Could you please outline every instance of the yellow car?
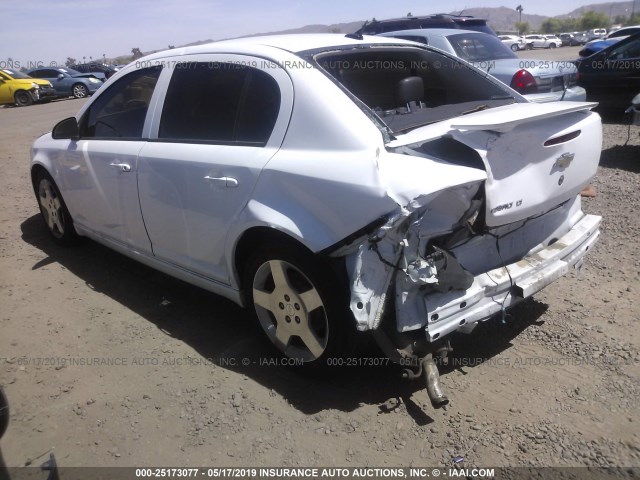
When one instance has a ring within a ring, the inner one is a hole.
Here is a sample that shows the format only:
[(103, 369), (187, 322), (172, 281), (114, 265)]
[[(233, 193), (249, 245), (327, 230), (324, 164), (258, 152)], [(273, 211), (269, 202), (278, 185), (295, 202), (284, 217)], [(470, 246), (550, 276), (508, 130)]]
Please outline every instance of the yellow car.
[(35, 102), (46, 102), (57, 97), (50, 82), (46, 80), (36, 79), (16, 70), (15, 69), (0, 69), (0, 105), (5, 104), (14, 104), (18, 106), (28, 106)]

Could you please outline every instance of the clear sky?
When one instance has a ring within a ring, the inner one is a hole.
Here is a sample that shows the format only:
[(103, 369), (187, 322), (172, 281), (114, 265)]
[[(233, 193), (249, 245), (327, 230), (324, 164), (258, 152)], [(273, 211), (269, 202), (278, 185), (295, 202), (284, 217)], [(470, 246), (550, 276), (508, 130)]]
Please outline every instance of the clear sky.
[(310, 24), (327, 24), (379, 18), (403, 16), (410, 12), (415, 15), (457, 11), (473, 7), (515, 7), (521, 3), (525, 13), (551, 16), (566, 13), (582, 5), (598, 2), (594, 0), (436, 0), (428, 1), (398, 0), (320, 0), (313, 1), (287, 0), (85, 0), (0, 0), (0, 67), (10, 58), (24, 65), (35, 62), (64, 62), (68, 56), (78, 59), (110, 57), (130, 54), (132, 48), (137, 47), (144, 51), (166, 49), (169, 44), (177, 46), (195, 41), (209, 39), (213, 40), (300, 27)]

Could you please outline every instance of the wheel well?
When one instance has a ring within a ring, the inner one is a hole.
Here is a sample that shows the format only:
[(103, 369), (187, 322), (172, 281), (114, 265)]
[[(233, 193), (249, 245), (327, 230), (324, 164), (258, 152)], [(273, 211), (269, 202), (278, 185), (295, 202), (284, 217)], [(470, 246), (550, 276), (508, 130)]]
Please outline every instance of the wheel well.
[(243, 233), (235, 248), (234, 260), (234, 264), (237, 275), (240, 291), (243, 288), (242, 281), (243, 274), (246, 264), (255, 248), (263, 247), (269, 244), (289, 245), (293, 248), (300, 248), (312, 253), (307, 247), (300, 242), (289, 235), (273, 228), (265, 227), (253, 227)]
[(34, 191), (35, 192), (37, 196), (37, 190), (36, 179), (39, 173), (42, 172), (49, 174), (44, 166), (37, 164), (31, 168), (31, 180)]
[[(285, 233), (274, 228), (264, 227), (253, 227), (244, 232), (241, 237), (236, 246), (234, 257), (234, 264), (236, 271), (236, 276), (241, 294), (244, 298), (243, 289), (243, 276), (246, 265), (250, 258), (253, 251), (259, 248), (264, 248), (271, 244), (284, 245), (292, 249), (300, 249), (312, 255), (316, 255), (300, 241)], [(336, 291), (340, 291), (349, 292), (349, 286), (345, 267), (344, 258), (337, 258), (326, 256), (322, 256), (322, 262), (326, 261), (327, 266), (332, 270), (336, 277)]]

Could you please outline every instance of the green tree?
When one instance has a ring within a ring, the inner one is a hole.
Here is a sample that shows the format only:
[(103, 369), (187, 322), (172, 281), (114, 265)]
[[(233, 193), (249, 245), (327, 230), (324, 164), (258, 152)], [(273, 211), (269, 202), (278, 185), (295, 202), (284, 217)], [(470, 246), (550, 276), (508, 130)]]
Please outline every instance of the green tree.
[(597, 13), (593, 11), (586, 11), (582, 16), (579, 21), (580, 28), (583, 30), (587, 30), (595, 28), (608, 28), (611, 24), (609, 18), (603, 13)]
[(624, 15), (616, 15), (614, 18), (612, 23), (615, 24), (623, 24), (627, 21), (627, 17)]
[(558, 29), (562, 32), (570, 32), (575, 31), (579, 29), (578, 22), (579, 21), (573, 18), (565, 18), (561, 20), (560, 21), (560, 29)]
[(75, 59), (71, 57), (67, 57), (67, 59), (65, 63), (65, 66), (70, 67), (76, 64), (77, 63), (76, 59)]
[(561, 21), (555, 18), (548, 18), (542, 22), (540, 29), (541, 32), (546, 34), (557, 33), (562, 29), (562, 25)]
[(340, 28), (335, 27), (328, 29), (329, 33), (341, 33), (341, 32)]
[(629, 19), (623, 22), (624, 26), (630, 26), (640, 24), (640, 13), (635, 13), (633, 16), (629, 17)]
[(530, 32), (530, 26), (528, 22), (516, 22), (515, 25), (516, 28), (519, 33), (519, 35), (524, 35)]

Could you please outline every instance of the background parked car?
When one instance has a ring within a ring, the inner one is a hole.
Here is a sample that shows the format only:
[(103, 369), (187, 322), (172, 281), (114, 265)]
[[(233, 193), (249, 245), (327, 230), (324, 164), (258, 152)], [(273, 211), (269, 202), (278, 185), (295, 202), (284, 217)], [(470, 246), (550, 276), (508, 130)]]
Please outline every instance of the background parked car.
[(552, 62), (522, 59), (496, 37), (479, 32), (444, 29), (423, 29), (385, 33), (380, 35), (405, 39), (427, 44), (463, 59), (488, 72), (499, 80), (517, 91), (531, 101), (542, 102), (562, 100), (573, 101), (584, 101), (586, 97), (584, 89), (576, 85), (576, 68), (572, 63)]
[(545, 38), (548, 40), (549, 44), (549, 48), (557, 48), (563, 46), (562, 41), (558, 36), (554, 35), (545, 35)]
[(68, 67), (82, 73), (90, 73), (100, 79), (104, 81), (109, 78), (116, 73), (119, 69), (117, 67), (94, 62), (92, 63), (77, 64)]
[(0, 69), (0, 105), (5, 104), (14, 104), (18, 106), (28, 106), (35, 102), (46, 102), (56, 97), (55, 91), (49, 81), (33, 78), (21, 72), (14, 69)]
[(581, 52), (581, 56), (587, 56), (605, 48), (615, 43), (615, 41), (604, 43), (608, 40), (619, 40), (640, 32), (640, 26), (631, 26), (627, 27), (624, 27), (611, 32), (605, 36), (591, 40), (585, 44), (585, 47), (590, 47), (584, 55)]
[(504, 44), (508, 47), (513, 51), (516, 51), (525, 49), (525, 43), (523, 38), (519, 36), (515, 35), (499, 35), (498, 37), (502, 42)]
[(562, 46), (562, 42), (559, 38), (552, 35), (541, 35), (536, 34), (525, 36), (526, 49), (543, 48), (547, 49), (550, 48), (556, 48)]
[(576, 34), (570, 33), (563, 33), (559, 35), (559, 37), (563, 46), (576, 46), (583, 45), (584, 43), (581, 38), (579, 38)]
[(624, 37), (636, 34), (636, 33), (640, 33), (640, 25), (633, 26), (629, 26), (618, 29), (609, 33), (606, 37), (608, 39), (613, 38)]
[(39, 68), (28, 70), (27, 74), (33, 77), (48, 80), (52, 85), (58, 97), (64, 97), (73, 96), (76, 98), (84, 98), (91, 95), (99, 89), (103, 82), (91, 74), (84, 74), (69, 68), (47, 68)]
[(459, 29), (477, 31), (496, 36), (495, 32), (488, 26), (485, 19), (468, 16), (464, 16), (447, 14), (436, 14), (425, 16), (412, 16), (383, 20), (375, 20), (371, 22), (367, 22), (355, 33), (365, 35), (374, 35), (386, 32), (406, 30), (434, 28)]
[(607, 34), (607, 30), (604, 28), (594, 28), (596, 29), (591, 29), (586, 32), (586, 34), (588, 41), (591, 41), (597, 39), (605, 38)]
[(615, 37), (617, 38), (605, 39), (597, 40), (589, 42), (579, 52), (579, 57), (587, 57), (592, 55), (619, 42), (622, 39), (627, 37)]
[(577, 61), (579, 76), (578, 83), (586, 89), (588, 101), (598, 101), (602, 110), (611, 110), (621, 113), (627, 109), (640, 88), (640, 33), (623, 39), (603, 50), (588, 57), (582, 58)]

